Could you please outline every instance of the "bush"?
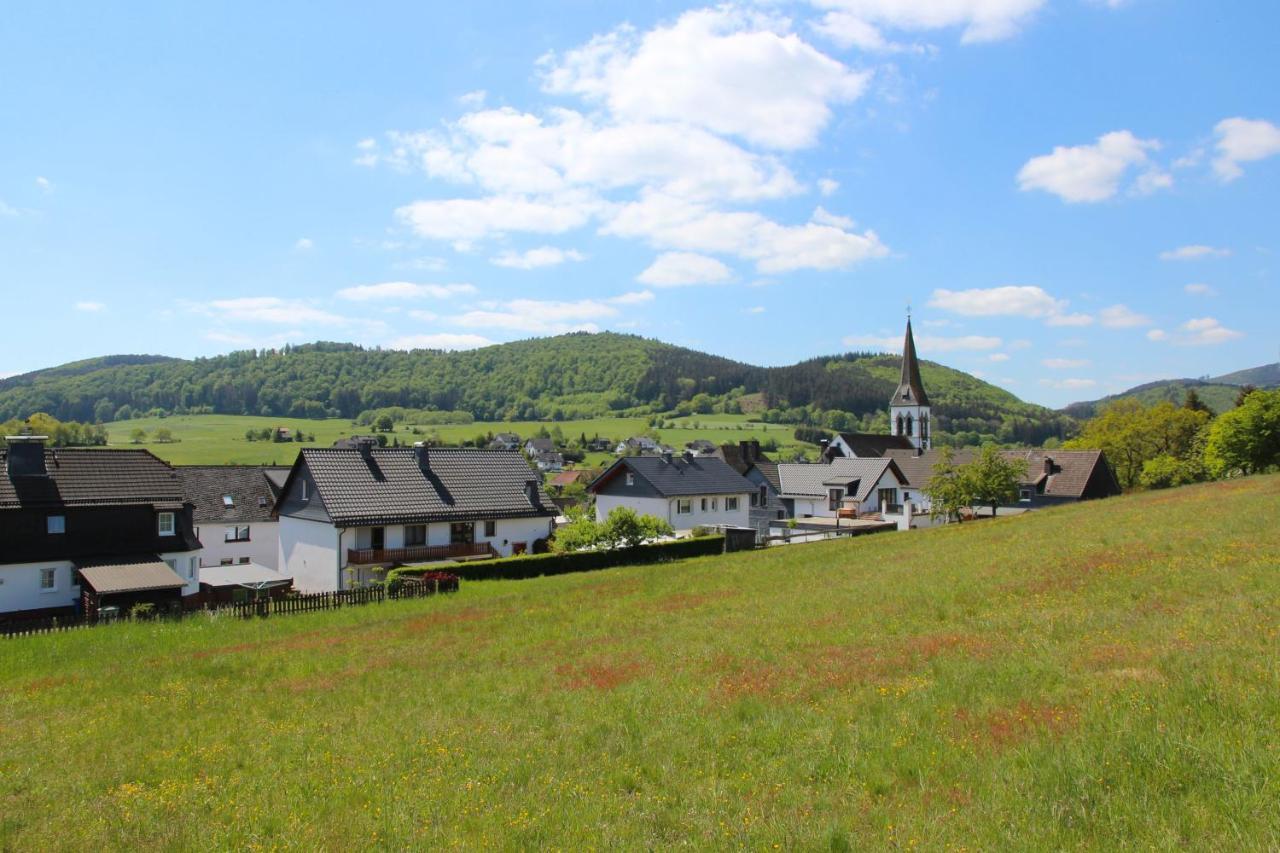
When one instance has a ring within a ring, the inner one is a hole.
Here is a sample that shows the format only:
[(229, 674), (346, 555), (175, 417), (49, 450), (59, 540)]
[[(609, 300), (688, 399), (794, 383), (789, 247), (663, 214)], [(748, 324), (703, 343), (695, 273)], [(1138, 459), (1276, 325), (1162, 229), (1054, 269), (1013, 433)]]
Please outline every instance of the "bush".
[[(724, 553), (724, 536), (712, 536), (605, 551), (588, 551), (519, 556), (449, 566), (449, 572), (465, 580), (515, 580), (579, 572), (594, 571), (623, 566), (649, 564)], [(438, 569), (427, 566), (394, 569), (388, 576), (388, 581), (403, 578), (418, 578)]]

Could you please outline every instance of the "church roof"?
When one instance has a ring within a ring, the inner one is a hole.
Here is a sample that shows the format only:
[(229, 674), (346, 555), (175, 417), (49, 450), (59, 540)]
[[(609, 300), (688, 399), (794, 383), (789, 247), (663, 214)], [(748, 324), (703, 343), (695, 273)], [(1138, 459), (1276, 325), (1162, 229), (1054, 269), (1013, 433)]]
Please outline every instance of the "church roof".
[(891, 405), (909, 405), (928, 406), (929, 402), (921, 379), (910, 319), (908, 319), (905, 336), (900, 383), (895, 392)]

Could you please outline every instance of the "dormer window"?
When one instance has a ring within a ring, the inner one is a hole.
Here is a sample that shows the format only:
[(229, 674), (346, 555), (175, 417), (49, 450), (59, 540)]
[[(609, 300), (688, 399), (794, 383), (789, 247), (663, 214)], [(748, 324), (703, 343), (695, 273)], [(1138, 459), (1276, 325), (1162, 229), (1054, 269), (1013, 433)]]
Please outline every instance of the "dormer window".
[(158, 534), (161, 536), (174, 536), (176, 531), (175, 516), (174, 512), (162, 512), (157, 515), (158, 521)]

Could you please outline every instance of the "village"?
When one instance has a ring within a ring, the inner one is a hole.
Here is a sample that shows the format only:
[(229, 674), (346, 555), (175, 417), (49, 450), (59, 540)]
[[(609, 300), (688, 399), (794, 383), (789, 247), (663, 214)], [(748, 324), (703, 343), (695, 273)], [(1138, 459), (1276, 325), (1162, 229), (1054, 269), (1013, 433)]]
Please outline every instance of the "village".
[(329, 447), (303, 448), (292, 467), (229, 465), (170, 466), (147, 451), (52, 448), (38, 435), (8, 435), (0, 491), (0, 530), (5, 544), (0, 572), (0, 620), (16, 629), (32, 622), (74, 624), (137, 614), (181, 613), (266, 599), (377, 588), (402, 566), (441, 570), (481, 561), (577, 549), (623, 547), (617, 540), (571, 538), (562, 529), (635, 518), (649, 525), (627, 538), (626, 546), (720, 535), (727, 550), (795, 544), (843, 536), (898, 531), (1119, 495), (1122, 488), (1101, 450), (999, 450), (1017, 486), (989, 506), (935, 508), (931, 483), (939, 465), (973, 464), (976, 450), (945, 450), (932, 445), (932, 413), (908, 319), (899, 384), (887, 404), (891, 434), (837, 433), (813, 462), (776, 461), (754, 439), (719, 445), (700, 439), (678, 450), (644, 436), (591, 439), (590, 450), (611, 451), (617, 459), (602, 470), (574, 469), (552, 438), (498, 434), (486, 448), (385, 446), (378, 436), (352, 436)]

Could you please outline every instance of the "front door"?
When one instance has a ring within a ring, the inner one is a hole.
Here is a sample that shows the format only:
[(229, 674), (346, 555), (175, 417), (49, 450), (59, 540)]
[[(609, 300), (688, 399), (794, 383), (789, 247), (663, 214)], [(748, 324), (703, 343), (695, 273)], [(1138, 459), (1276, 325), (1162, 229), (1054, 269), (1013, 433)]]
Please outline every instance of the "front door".
[(375, 527), (370, 529), (370, 548), (376, 550), (383, 550), (385, 545), (385, 529), (382, 527)]
[(474, 543), (474, 524), (470, 522), (452, 523), (450, 529), (450, 543), (457, 545)]

